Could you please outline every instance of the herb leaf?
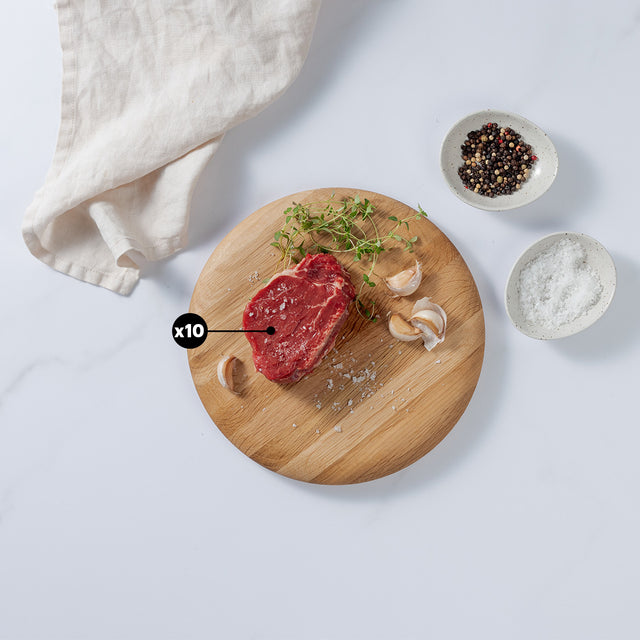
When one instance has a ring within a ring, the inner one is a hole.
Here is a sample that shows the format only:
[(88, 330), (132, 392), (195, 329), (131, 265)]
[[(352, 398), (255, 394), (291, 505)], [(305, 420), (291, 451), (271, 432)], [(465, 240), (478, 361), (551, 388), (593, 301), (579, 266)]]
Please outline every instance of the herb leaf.
[(307, 203), (294, 203), (284, 211), (285, 223), (282, 228), (275, 233), (271, 246), (279, 248), (281, 253), (280, 262), (285, 261), (287, 267), (292, 262), (297, 262), (308, 253), (349, 253), (354, 262), (369, 260), (369, 269), (362, 276), (363, 280), (356, 301), (356, 308), (363, 317), (376, 321), (374, 300), (366, 301), (361, 296), (364, 286), (375, 287), (376, 283), (372, 278), (379, 253), (385, 251), (387, 242), (395, 242), (403, 246), (405, 251), (413, 251), (413, 245), (418, 239), (418, 235), (408, 239), (398, 234), (403, 225), (409, 230), (409, 220), (426, 218), (427, 215), (418, 204), (419, 213), (401, 220), (396, 215), (388, 216), (389, 220), (396, 223), (394, 228), (386, 234), (381, 234), (373, 218), (374, 206), (368, 199), (362, 199), (359, 194), (338, 201), (333, 193), (326, 201)]

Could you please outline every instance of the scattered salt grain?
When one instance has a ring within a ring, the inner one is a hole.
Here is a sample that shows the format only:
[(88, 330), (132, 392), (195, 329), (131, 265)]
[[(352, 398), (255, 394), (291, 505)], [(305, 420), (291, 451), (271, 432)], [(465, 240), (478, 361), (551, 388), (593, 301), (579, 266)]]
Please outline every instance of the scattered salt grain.
[(435, 361), (436, 364), (440, 364), (441, 362), (441, 360), (439, 359)]
[(319, 434), (320, 432), (320, 430), (318, 429), (316, 429), (316, 433)]
[(293, 423), (292, 427), (295, 428), (297, 427), (297, 424), (295, 423)]
[(335, 427), (334, 425), (334, 430), (337, 432), (342, 432), (342, 429), (340, 425), (336, 425)]
[(587, 313), (599, 301), (603, 288), (597, 274), (586, 261), (586, 251), (579, 242), (568, 238), (562, 238), (527, 263), (520, 273), (517, 284), (520, 309), (525, 320), (532, 324), (537, 324), (547, 329), (556, 329)]

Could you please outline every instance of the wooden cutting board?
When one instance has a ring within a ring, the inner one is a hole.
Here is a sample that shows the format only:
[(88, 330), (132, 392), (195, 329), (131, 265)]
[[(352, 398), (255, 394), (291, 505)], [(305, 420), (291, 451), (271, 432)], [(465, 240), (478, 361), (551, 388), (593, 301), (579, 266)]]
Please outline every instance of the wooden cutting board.
[[(411, 221), (409, 236), (418, 235), (414, 254), (395, 249), (381, 254), (375, 271), (380, 276), (389, 276), (413, 265), (414, 255), (422, 264), (424, 278), (416, 294), (394, 300), (383, 283), (365, 292), (376, 300), (381, 318), (373, 324), (352, 309), (334, 349), (312, 373), (296, 384), (282, 385), (271, 382), (254, 369), (249, 343), (243, 333), (210, 333), (203, 345), (188, 352), (192, 378), (206, 410), (221, 432), (241, 451), (266, 468), (297, 480), (327, 484), (350, 484), (376, 479), (401, 469), (422, 457), (442, 440), (459, 419), (472, 397), (482, 366), (485, 336), (482, 305), (473, 277), (457, 249), (430, 220)], [(309, 202), (358, 194), (374, 203), (375, 220), (383, 234), (393, 226), (388, 217), (406, 218), (418, 213), (403, 203), (372, 192), (344, 188), (310, 190), (282, 198), (259, 209), (234, 228), (214, 250), (198, 279), (189, 310), (202, 316), (210, 329), (241, 329), (243, 308), (277, 269), (279, 253), (269, 244), (284, 222), (283, 210), (294, 202)], [(428, 353), (421, 340), (407, 343), (394, 340), (387, 331), (386, 314), (392, 309), (407, 317), (415, 300), (428, 295), (448, 313), (446, 340)], [(216, 366), (223, 355), (233, 355), (240, 360), (236, 372), (241, 392), (236, 395), (218, 384)], [(348, 258), (342, 261), (358, 290), (364, 266)]]

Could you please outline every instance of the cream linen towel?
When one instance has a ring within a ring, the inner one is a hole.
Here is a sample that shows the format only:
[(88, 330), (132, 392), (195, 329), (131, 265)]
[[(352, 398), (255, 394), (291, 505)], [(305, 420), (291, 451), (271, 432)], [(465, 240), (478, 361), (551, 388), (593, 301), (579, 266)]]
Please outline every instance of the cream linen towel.
[(190, 199), (199, 175), (221, 142), (225, 130), (254, 115), (282, 93), (297, 75), (308, 51), (320, 0), (61, 0), (57, 5), (63, 60), (61, 127), (52, 165), (43, 185), (24, 216), (23, 235), (30, 252), (51, 267), (74, 277), (127, 295), (140, 277), (134, 259), (137, 251), (148, 260), (162, 259), (185, 246)]

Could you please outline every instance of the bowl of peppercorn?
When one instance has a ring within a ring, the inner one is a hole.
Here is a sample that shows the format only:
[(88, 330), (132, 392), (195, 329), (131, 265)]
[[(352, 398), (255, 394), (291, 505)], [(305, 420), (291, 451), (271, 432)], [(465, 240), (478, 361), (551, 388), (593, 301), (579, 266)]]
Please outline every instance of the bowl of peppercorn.
[(463, 201), (477, 208), (490, 211), (504, 211), (529, 204), (546, 192), (554, 181), (558, 168), (558, 155), (548, 135), (532, 122), (516, 114), (488, 109), (467, 116), (456, 123), (447, 134), (441, 148), (441, 170), (452, 192)]

